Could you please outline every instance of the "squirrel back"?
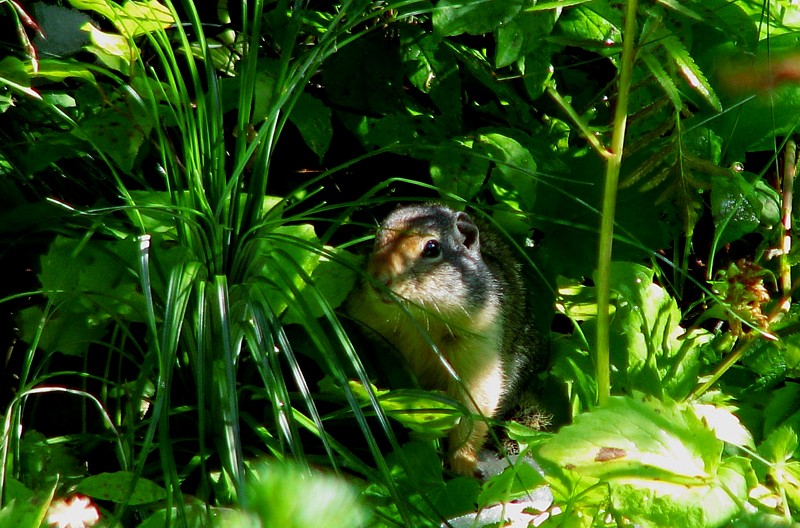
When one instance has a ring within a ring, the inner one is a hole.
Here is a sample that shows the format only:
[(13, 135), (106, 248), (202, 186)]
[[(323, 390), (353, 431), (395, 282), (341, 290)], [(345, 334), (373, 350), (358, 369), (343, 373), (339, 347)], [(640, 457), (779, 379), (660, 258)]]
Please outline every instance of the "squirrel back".
[(392, 344), (402, 354), (423, 387), (446, 392), (463, 403), (474, 416), (462, 420), (450, 433), (450, 465), (456, 473), (469, 474), (474, 472), (477, 454), (484, 442), (488, 428), (485, 419), (501, 415), (517, 405), (533, 373), (544, 367), (543, 348), (532, 317), (521, 264), (501, 236), (488, 226), (477, 223), (467, 214), (439, 204), (400, 206), (386, 217), (376, 235), (374, 248), (368, 260), (366, 280), (351, 293), (347, 307), (349, 314)]

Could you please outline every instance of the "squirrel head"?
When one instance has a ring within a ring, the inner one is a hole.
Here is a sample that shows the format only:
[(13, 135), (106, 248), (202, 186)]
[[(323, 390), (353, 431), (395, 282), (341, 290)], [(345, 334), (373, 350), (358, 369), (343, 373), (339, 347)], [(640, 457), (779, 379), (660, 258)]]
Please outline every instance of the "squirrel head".
[(384, 303), (392, 303), (399, 299), (434, 310), (441, 315), (465, 312), (465, 307), (478, 306), (485, 302), (491, 276), (481, 256), (479, 229), (469, 215), (438, 204), (424, 204), (397, 208), (385, 218), (376, 235), (375, 245), (369, 260), (367, 270), (372, 279), (372, 287)]

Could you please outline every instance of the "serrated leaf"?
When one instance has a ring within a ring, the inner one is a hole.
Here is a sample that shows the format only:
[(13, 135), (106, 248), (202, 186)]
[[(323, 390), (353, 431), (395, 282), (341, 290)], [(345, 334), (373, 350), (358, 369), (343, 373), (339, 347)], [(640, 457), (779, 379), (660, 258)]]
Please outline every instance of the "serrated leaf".
[(681, 41), (675, 37), (667, 37), (660, 42), (689, 84), (715, 111), (722, 112), (722, 106), (713, 88), (705, 77), (705, 75), (696, 64)]
[[(693, 331), (687, 334), (680, 325), (681, 315), (676, 302), (663, 288), (653, 282), (653, 271), (641, 265), (622, 262), (613, 262), (611, 277), (614, 313), (611, 329), (611, 343), (614, 386), (629, 393), (635, 390), (653, 394), (659, 397), (663, 394), (675, 399), (685, 398), (695, 385), (702, 364), (704, 346), (712, 337), (706, 331)], [(585, 321), (581, 327), (582, 334), (558, 341), (554, 363), (562, 372), (574, 374), (572, 364), (578, 365), (584, 379), (592, 369), (586, 362), (593, 352), (591, 347), (596, 337), (596, 311), (592, 306), (596, 301), (592, 288), (564, 283), (556, 303), (564, 313), (572, 315), (573, 310)], [(594, 382), (587, 379), (588, 385), (582, 388), (588, 395)]]
[(653, 75), (672, 103), (675, 108), (679, 110), (682, 108), (683, 104), (678, 87), (674, 83), (662, 66), (654, 56), (643, 50), (640, 57)]
[(800, 506), (800, 462), (794, 456), (800, 444), (797, 433), (792, 427), (784, 425), (771, 433), (758, 449), (759, 453), (769, 462), (768, 473), (777, 485), (784, 491), (795, 508)]

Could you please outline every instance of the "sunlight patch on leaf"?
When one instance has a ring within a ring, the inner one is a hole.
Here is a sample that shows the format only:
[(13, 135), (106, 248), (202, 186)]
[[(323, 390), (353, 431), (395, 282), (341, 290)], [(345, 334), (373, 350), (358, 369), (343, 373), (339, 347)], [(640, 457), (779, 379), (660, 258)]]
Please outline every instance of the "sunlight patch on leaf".
[(130, 0), (121, 5), (108, 0), (70, 0), (71, 5), (78, 9), (94, 11), (110, 20), (125, 37), (130, 38), (170, 27), (176, 22), (169, 8), (155, 0), (141, 2)]
[(723, 443), (697, 416), (691, 406), (658, 401), (650, 398), (638, 396), (634, 398), (613, 396), (608, 404), (576, 417), (573, 424), (565, 427), (548, 441), (534, 448), (535, 457), (562, 467), (568, 480), (579, 481), (585, 478), (596, 478), (608, 483), (616, 511), (645, 527), (673, 525), (692, 527), (720, 526), (738, 514), (754, 479), (747, 460), (736, 457), (723, 459)]

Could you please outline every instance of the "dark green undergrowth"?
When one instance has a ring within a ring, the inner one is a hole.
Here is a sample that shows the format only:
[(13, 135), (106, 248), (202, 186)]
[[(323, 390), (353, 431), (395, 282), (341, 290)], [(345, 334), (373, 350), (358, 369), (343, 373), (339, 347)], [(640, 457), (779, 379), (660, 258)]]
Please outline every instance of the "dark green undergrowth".
[[(470, 513), (549, 489), (553, 500), (526, 509), (527, 521), (543, 527), (792, 526), (800, 505), (800, 383), (793, 212), (797, 125), (800, 117), (800, 9), (789, 0), (668, 0), (615, 3), (603, 0), (267, 1), (228, 2), (71, 0), (64, 2), (0, 2), (0, 218), (4, 363), (0, 449), (0, 526), (65, 526), (70, 515), (74, 526), (485, 526)], [(514, 422), (496, 423), (495, 434), (518, 443), (521, 457), (487, 481), (451, 475), (441, 461), (441, 440), (464, 410), (444, 395), (415, 388), (395, 357), (375, 347), (339, 309), (359, 276), (376, 222), (399, 202), (440, 200), (489, 220), (514, 243), (536, 297), (537, 322), (550, 343), (551, 361), (539, 379), (553, 426), (541, 432)]]

